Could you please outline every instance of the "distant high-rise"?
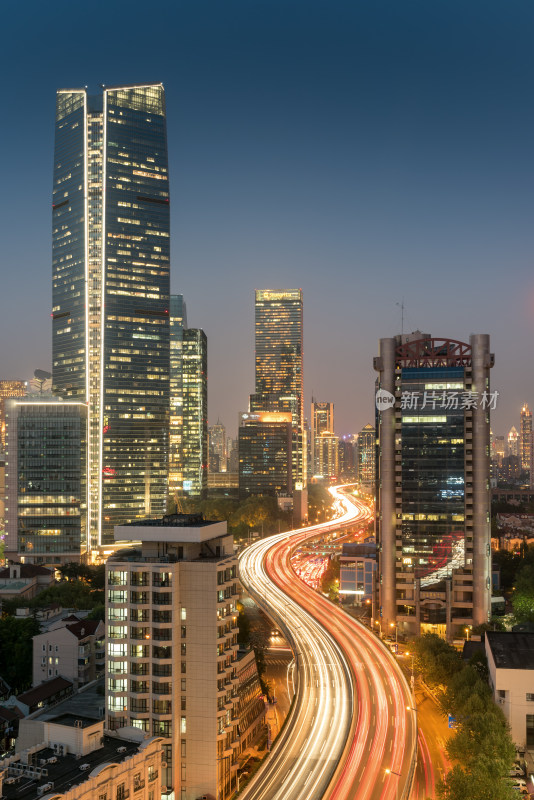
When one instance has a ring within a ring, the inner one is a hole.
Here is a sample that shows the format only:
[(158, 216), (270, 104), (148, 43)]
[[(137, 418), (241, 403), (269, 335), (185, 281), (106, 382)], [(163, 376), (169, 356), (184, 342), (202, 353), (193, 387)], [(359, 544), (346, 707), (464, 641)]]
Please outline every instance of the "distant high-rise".
[(375, 476), (376, 429), (370, 424), (367, 424), (360, 432), (358, 436), (358, 460), (357, 479), (363, 486), (369, 490), (374, 490)]
[(208, 458), (207, 380), (207, 338), (203, 330), (188, 328), (183, 330), (183, 351), (182, 355), (183, 369), (183, 420), (182, 449), (183, 493), (190, 496), (204, 497), (207, 492)]
[(227, 456), (226, 433), (226, 429), (219, 419), (218, 422), (208, 428), (209, 444), (210, 457), (212, 454), (217, 457), (218, 467), (217, 471), (222, 472), (226, 472), (227, 468)]
[(512, 426), (508, 434), (508, 456), (519, 456), (519, 435), (515, 426)]
[(255, 394), (251, 396), (250, 411), (290, 412), (292, 416), (292, 472), (294, 489), (301, 490), (305, 488), (307, 480), (307, 468), (306, 437), (303, 412), (303, 310), (302, 289), (285, 291), (255, 290)]
[[(325, 448), (325, 443), (320, 441), (320, 437), (324, 434), (334, 435), (334, 404), (330, 402), (318, 402), (312, 399), (311, 408), (311, 449), (313, 464), (313, 475), (334, 474), (338, 472), (331, 472), (328, 468), (325, 474), (325, 454), (328, 460), (328, 444)], [(337, 448), (337, 439), (336, 441), (336, 450)]]
[(532, 460), (532, 413), (529, 409), (527, 404), (525, 403), (521, 410), (520, 419), (519, 452), (522, 470), (530, 472)]
[(182, 455), (183, 419), (183, 332), (187, 325), (186, 305), (182, 295), (171, 295), (170, 300), (170, 416), (169, 425), (169, 494), (176, 499), (183, 494), (183, 460)]
[(373, 364), (378, 373), (376, 398), (378, 442), (377, 485), (377, 540), (379, 547), (379, 582), (382, 625), (399, 625), (399, 630), (412, 634), (434, 632), (451, 639), (462, 635), (466, 626), (489, 622), (490, 615), (491, 577), (490, 520), (490, 412), (498, 396), (489, 390), (491, 369), (494, 362), (487, 335), (471, 335), (469, 343), (417, 333), (380, 340), (380, 352)]
[(170, 256), (169, 189), (164, 88), (160, 83), (105, 88), (100, 96), (90, 96), (85, 89), (64, 89), (57, 91), (53, 199), (53, 393), (88, 404), (89, 525), (91, 547), (112, 541), (114, 525), (164, 512), (167, 490), (169, 399), (169, 268)]
[(292, 493), (292, 473), (291, 464), (292, 442), (292, 415), (288, 412), (249, 412), (241, 414), (238, 434), (239, 448), (239, 496), (241, 501), (250, 495), (287, 495)]

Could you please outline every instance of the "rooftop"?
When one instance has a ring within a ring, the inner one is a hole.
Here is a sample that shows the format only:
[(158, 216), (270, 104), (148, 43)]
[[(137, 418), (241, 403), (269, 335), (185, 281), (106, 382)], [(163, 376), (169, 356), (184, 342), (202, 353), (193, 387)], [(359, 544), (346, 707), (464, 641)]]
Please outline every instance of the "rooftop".
[[(6, 777), (15, 776), (16, 769), (9, 770), (4, 776), (2, 791), (5, 800), (33, 800), (43, 795), (38, 788), (49, 782), (53, 782), (53, 795), (62, 794), (88, 779), (94, 770), (107, 763), (119, 763), (138, 752), (139, 744), (110, 736), (104, 736), (102, 747), (80, 758), (70, 754), (62, 756), (57, 755), (53, 749), (46, 747), (36, 753), (35, 758), (35, 766), (39, 767), (41, 759), (48, 762), (51, 758), (56, 760), (43, 766), (43, 775), (39, 778), (23, 774), (12, 784), (6, 784)], [(86, 764), (90, 765), (82, 770), (81, 766)]]
[(163, 542), (175, 544), (197, 544), (227, 535), (227, 521), (206, 521), (200, 515), (172, 514), (159, 519), (151, 519), (141, 520), (123, 525), (115, 526), (114, 531), (115, 542), (123, 541), (138, 542)]
[(524, 669), (522, 670), (534, 669), (534, 633), (526, 632), (510, 632), (486, 631), (486, 639), (490, 648), (497, 668), (504, 669)]
[(74, 686), (72, 682), (60, 676), (58, 676), (49, 681), (43, 683), (17, 696), (17, 699), (30, 707), (53, 696), (63, 690), (71, 689)]

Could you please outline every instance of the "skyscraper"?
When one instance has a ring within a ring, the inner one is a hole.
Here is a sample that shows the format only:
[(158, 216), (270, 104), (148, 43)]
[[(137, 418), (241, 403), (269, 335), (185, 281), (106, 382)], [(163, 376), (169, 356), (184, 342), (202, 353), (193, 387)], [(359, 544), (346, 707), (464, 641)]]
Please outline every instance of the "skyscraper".
[(169, 495), (176, 499), (183, 495), (183, 466), (182, 449), (183, 427), (183, 331), (187, 326), (187, 320), (186, 305), (182, 295), (171, 295), (170, 300), (170, 399), (169, 442)]
[(529, 409), (526, 402), (521, 409), (520, 420), (519, 449), (522, 470), (530, 473), (532, 458), (532, 413)]
[(508, 456), (519, 456), (519, 435), (515, 426), (512, 426), (508, 434)]
[(357, 480), (369, 490), (374, 490), (375, 476), (375, 465), (376, 433), (375, 429), (371, 424), (367, 424), (360, 432), (358, 436), (358, 461)]
[(255, 394), (250, 397), (250, 412), (289, 412), (292, 416), (292, 472), (294, 489), (301, 490), (306, 487), (307, 475), (306, 433), (304, 428), (303, 403), (303, 312), (302, 289), (285, 291), (255, 290)]
[(167, 488), (169, 397), (169, 192), (164, 89), (160, 83), (104, 88), (101, 95), (90, 96), (85, 89), (65, 89), (57, 91), (53, 199), (53, 393), (88, 403), (89, 528), (91, 547), (113, 540), (113, 525), (164, 512)]
[[(335, 472), (325, 471), (325, 463), (329, 464), (328, 454), (330, 445), (325, 447), (319, 440), (322, 434), (334, 434), (334, 404), (327, 402), (318, 402), (312, 399), (311, 408), (311, 450), (313, 465), (312, 473), (316, 475), (328, 474), (335, 474)], [(327, 461), (325, 461), (325, 453), (327, 457)]]
[(226, 428), (222, 422), (218, 419), (216, 423), (208, 428), (209, 446), (209, 453), (218, 457), (218, 463), (219, 467), (217, 471), (226, 472), (227, 466)]
[(183, 419), (182, 452), (183, 492), (191, 496), (204, 497), (207, 492), (208, 458), (207, 381), (207, 337), (201, 329), (186, 328), (183, 332), (182, 374), (183, 388)]
[(250, 412), (240, 414), (238, 435), (239, 441), (239, 497), (242, 501), (251, 495), (290, 495), (292, 491), (291, 455), (292, 451), (292, 415), (288, 412)]
[(27, 384), (25, 381), (15, 380), (0, 380), (0, 440), (2, 451), (5, 447), (6, 428), (5, 421), (5, 405), (8, 398), (24, 397), (27, 392)]
[(377, 483), (377, 532), (379, 548), (379, 578), (382, 624), (395, 625), (409, 633), (436, 632), (448, 638), (464, 635), (465, 626), (487, 622), (490, 614), (491, 573), (490, 536), (490, 460), (489, 451), (490, 411), (497, 397), (489, 391), (489, 377), (494, 358), (489, 349), (489, 335), (471, 335), (469, 344), (416, 332), (412, 334), (380, 340), (380, 353), (373, 363), (378, 373), (376, 402), (379, 451)]

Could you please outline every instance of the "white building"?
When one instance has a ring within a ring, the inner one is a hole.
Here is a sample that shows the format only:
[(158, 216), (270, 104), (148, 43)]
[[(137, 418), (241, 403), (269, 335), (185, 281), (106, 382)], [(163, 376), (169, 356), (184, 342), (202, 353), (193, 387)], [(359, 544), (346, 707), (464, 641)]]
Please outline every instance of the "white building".
[(534, 633), (524, 632), (505, 632), (487, 631), (485, 637), (485, 646), (488, 662), (490, 686), (492, 690), (495, 703), (499, 705), (504, 713), (510, 727), (512, 738), (519, 749), (534, 749)]
[(117, 730), (124, 726), (135, 726), (148, 734), (164, 737), (163, 785), (174, 791), (175, 800), (194, 800), (205, 795), (215, 799), (229, 797), (235, 782), (236, 759), (239, 747), (238, 727), (237, 626), (237, 561), (233, 552), (233, 538), (226, 533), (226, 522), (209, 523), (196, 516), (179, 514), (115, 528), (115, 539), (129, 545), (109, 558), (106, 569), (107, 645), (106, 700), (108, 727)]
[(78, 620), (71, 617), (62, 621), (60, 626), (33, 637), (33, 686), (59, 675), (68, 679), (78, 688), (103, 674), (105, 662), (104, 638), (105, 626), (102, 621), (84, 619)]

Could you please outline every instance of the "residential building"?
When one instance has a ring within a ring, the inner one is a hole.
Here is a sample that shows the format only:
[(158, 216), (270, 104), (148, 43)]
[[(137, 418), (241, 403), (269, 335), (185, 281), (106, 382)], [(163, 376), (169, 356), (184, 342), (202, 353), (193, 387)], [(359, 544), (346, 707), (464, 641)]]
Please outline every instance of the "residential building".
[(305, 489), (307, 481), (307, 455), (306, 432), (304, 426), (303, 393), (303, 310), (302, 289), (285, 291), (255, 290), (255, 392), (250, 399), (250, 409), (251, 413), (272, 412), (290, 413), (292, 417), (292, 473), (293, 489), (296, 497), (295, 514), (298, 520), (307, 517), (307, 502)]
[(10, 708), (17, 708), (25, 717), (41, 709), (49, 707), (70, 696), (74, 690), (74, 683), (61, 676), (56, 676), (16, 696), (10, 696), (8, 700), (4, 705)]
[(53, 393), (88, 405), (87, 459), (89, 479), (88, 508), (90, 550), (112, 541), (115, 524), (164, 513), (167, 491), (169, 411), (169, 306), (170, 224), (165, 102), (163, 85), (156, 83), (103, 88), (98, 96), (89, 95), (86, 89), (62, 89), (57, 92), (52, 212), (53, 266)]
[(292, 490), (292, 417), (289, 412), (245, 412), (240, 415), (240, 422), (238, 431), (239, 451), (239, 499), (243, 500), (250, 495), (269, 495), (273, 496), (291, 494)]
[(51, 585), (54, 581), (54, 571), (47, 568), (32, 564), (9, 562), (8, 567), (0, 570), (0, 599), (10, 599), (15, 598), (20, 599), (29, 600), (36, 596), (40, 591), (43, 591)]
[(62, 625), (33, 637), (33, 686), (58, 675), (71, 681), (76, 689), (104, 674), (105, 654), (104, 640), (105, 626), (103, 621), (85, 619), (76, 621), (64, 620)]
[(315, 477), (337, 480), (339, 473), (339, 439), (334, 433), (327, 431), (322, 431), (320, 434), (315, 436), (313, 446), (314, 455)]
[(168, 487), (169, 495), (176, 499), (183, 495), (183, 429), (184, 425), (183, 412), (183, 332), (187, 325), (187, 318), (186, 305), (182, 295), (171, 295), (170, 300), (170, 401), (169, 456), (169, 483)]
[(530, 472), (532, 459), (532, 413), (529, 409), (526, 402), (521, 409), (520, 420), (519, 449), (519, 454), (521, 462), (521, 467), (523, 471)]
[(7, 558), (16, 559), (18, 555), (25, 563), (57, 565), (85, 559), (88, 548), (87, 535), (87, 407), (85, 403), (73, 400), (64, 402), (52, 397), (50, 399), (34, 401), (28, 398), (8, 400), (6, 416), (6, 468), (5, 472), (6, 494), (5, 498), (6, 530), (5, 554)]
[(125, 800), (129, 797), (150, 800), (160, 800), (163, 789), (161, 782), (161, 738), (144, 738), (135, 730), (121, 731), (112, 736), (104, 732), (104, 721), (77, 714), (55, 714), (20, 720), (16, 753), (0, 761), (0, 789), (5, 800), (36, 800), (42, 796), (56, 800)]
[(526, 632), (515, 632), (487, 631), (485, 635), (485, 650), (488, 663), (489, 681), (495, 703), (499, 705), (507, 720), (512, 738), (517, 748), (522, 750), (534, 748), (534, 633)]
[(376, 430), (371, 424), (367, 424), (358, 435), (357, 447), (358, 459), (357, 480), (367, 491), (374, 490), (375, 478)]
[(239, 700), (238, 708), (239, 722), (239, 754), (256, 743), (266, 730), (266, 714), (267, 710), (260, 683), (255, 654), (253, 649), (238, 651), (237, 671)]
[(116, 527), (115, 538), (126, 545), (107, 560), (106, 568), (106, 594), (107, 644), (106, 691), (107, 727), (113, 731), (129, 725), (164, 739), (163, 784), (182, 800), (193, 800), (206, 794), (216, 800), (229, 797), (235, 785), (235, 763), (239, 746), (238, 726), (237, 627), (237, 561), (233, 551), (233, 538), (226, 533), (226, 522), (211, 523), (192, 515), (176, 514), (156, 520)]
[(380, 352), (373, 365), (378, 373), (376, 398), (378, 442), (377, 507), (377, 541), (379, 552), (379, 584), (382, 625), (396, 625), (405, 633), (435, 632), (450, 639), (459, 635), (466, 626), (488, 622), (490, 615), (491, 568), (490, 539), (490, 461), (489, 450), (490, 412), (497, 395), (490, 393), (490, 370), (494, 363), (487, 335), (471, 335), (469, 343), (434, 337), (418, 332), (380, 340)]
[(0, 438), (1, 450), (3, 451), (6, 443), (5, 439), (6, 431), (5, 417), (6, 409), (6, 400), (10, 398), (20, 398), (25, 396), (27, 392), (27, 382), (18, 380), (0, 380)]
[(186, 328), (183, 332), (183, 420), (182, 447), (182, 468), (183, 476), (182, 489), (184, 494), (195, 497), (204, 497), (207, 492), (208, 458), (207, 377), (207, 339), (205, 333), (199, 329)]

